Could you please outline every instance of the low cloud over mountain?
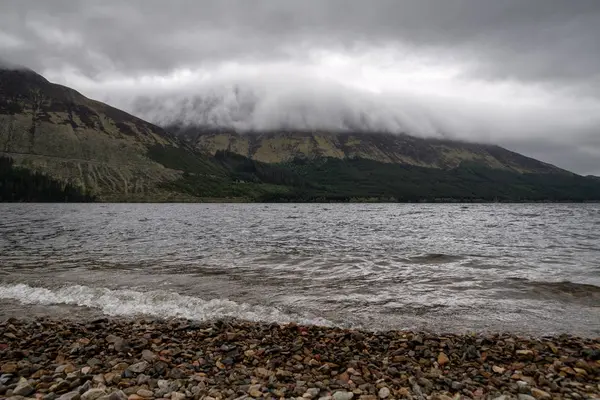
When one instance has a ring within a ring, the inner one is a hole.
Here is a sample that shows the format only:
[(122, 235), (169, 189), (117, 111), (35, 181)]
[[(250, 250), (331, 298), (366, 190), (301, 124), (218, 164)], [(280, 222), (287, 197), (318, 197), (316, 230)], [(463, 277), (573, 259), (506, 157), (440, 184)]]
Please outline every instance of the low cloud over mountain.
[(0, 0), (0, 55), (7, 62), (32, 68), (50, 78), (158, 123), (182, 123), (246, 129), (331, 129), (403, 132), (424, 136), (440, 136), (496, 143), (577, 172), (600, 174), (600, 3), (594, 0), (567, 2), (556, 0), (506, 0), (487, 2), (472, 0), (380, 0), (376, 4), (360, 1), (278, 1), (274, 0), (174, 1), (83, 2), (64, 0)]

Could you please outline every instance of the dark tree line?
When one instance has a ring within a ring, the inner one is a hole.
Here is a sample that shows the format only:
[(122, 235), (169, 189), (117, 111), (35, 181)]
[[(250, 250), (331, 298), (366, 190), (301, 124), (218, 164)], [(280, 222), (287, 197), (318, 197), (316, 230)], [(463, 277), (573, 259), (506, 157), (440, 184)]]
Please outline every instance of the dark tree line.
[(70, 184), (66, 184), (57, 180), (40, 173), (30, 171), (24, 168), (16, 167), (12, 159), (4, 156), (0, 156), (0, 202), (89, 202), (94, 200), (93, 196), (83, 192), (78, 188)]
[(524, 173), (494, 169), (475, 163), (463, 163), (460, 167), (449, 170), (383, 163), (362, 159), (327, 159), (320, 162), (306, 163), (292, 163), (287, 166), (319, 189), (305, 192), (305, 196), (310, 200), (317, 199), (322, 200), (345, 201), (360, 199), (377, 199), (386, 200), (393, 199), (400, 202), (429, 201), (435, 202), (508, 201), (600, 201), (600, 184), (592, 179), (572, 174)]

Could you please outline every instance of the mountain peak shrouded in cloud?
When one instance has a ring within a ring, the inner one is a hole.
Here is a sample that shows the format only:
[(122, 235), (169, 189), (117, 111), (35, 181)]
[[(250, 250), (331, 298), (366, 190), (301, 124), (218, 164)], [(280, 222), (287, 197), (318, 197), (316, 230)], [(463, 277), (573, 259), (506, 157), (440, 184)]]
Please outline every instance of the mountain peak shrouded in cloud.
[(188, 93), (184, 91), (160, 95), (137, 97), (128, 107), (134, 113), (159, 125), (199, 126), (216, 129), (222, 128), (238, 132), (287, 130), (312, 131), (318, 130), (404, 133), (409, 132), (422, 136), (438, 136), (443, 133), (433, 125), (431, 118), (415, 113), (411, 115), (401, 112), (401, 105), (383, 101), (375, 96), (347, 87), (319, 82), (308, 82), (304, 85), (279, 85), (264, 81), (259, 84), (255, 81), (250, 82), (222, 83), (200, 87)]
[(22, 66), (0, 58), (0, 70), (17, 70), (26, 69), (26, 68)]
[(349, 130), (403, 132), (419, 136), (441, 136), (503, 145), (512, 149), (577, 172), (599, 174), (600, 162), (600, 50), (600, 2), (594, 0), (567, 2), (560, 0), (504, 0), (489, 2), (477, 0), (380, 0), (374, 4), (356, 0), (315, 0), (299, 1), (265, 0), (144, 1), (6, 0), (0, 2), (0, 53), (5, 60), (31, 68), (52, 80), (161, 124), (176, 123), (233, 129), (238, 131), (268, 129)]
[[(542, 93), (509, 85), (501, 88), (483, 84), (477, 89), (455, 82), (446, 84), (455, 86), (453, 91), (438, 95), (400, 85), (394, 90), (356, 87), (354, 78), (339, 76), (335, 79), (324, 79), (302, 68), (278, 77), (273, 67), (264, 67), (273, 74), (237, 76), (225, 73), (214, 73), (211, 79), (186, 84), (176, 88), (152, 90), (136, 97), (115, 95), (111, 100), (136, 115), (162, 126), (174, 125), (229, 129), (236, 132), (285, 130), (318, 131), (345, 131), (406, 133), (421, 137), (448, 138), (485, 143), (539, 141), (552, 142), (556, 136), (552, 132), (587, 132), (591, 134), (600, 122), (600, 115), (593, 115), (596, 104), (575, 99), (564, 99), (554, 93)], [(460, 95), (461, 88), (463, 92), (487, 92), (490, 97), (485, 99)], [(591, 113), (582, 119), (580, 114), (584, 109)]]

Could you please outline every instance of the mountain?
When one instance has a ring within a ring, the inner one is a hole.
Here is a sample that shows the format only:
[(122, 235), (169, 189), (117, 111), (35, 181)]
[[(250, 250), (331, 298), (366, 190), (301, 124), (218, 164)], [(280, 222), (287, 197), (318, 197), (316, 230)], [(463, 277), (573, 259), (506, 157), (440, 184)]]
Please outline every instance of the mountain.
[(92, 194), (100, 201), (171, 201), (196, 199), (184, 193), (175, 192), (164, 186), (181, 178), (183, 172), (180, 168), (164, 161), (175, 153), (180, 164), (186, 159), (192, 159), (195, 164), (205, 163), (209, 172), (220, 176), (226, 173), (186, 148), (177, 138), (158, 127), (103, 103), (89, 99), (72, 89), (51, 83), (39, 74), (27, 69), (0, 69), (0, 155), (11, 159), (13, 168), (18, 167), (45, 174), (53, 179), (78, 187), (83, 193)]
[[(267, 177), (283, 174), (276, 168), (251, 161), (249, 167), (234, 156), (222, 155), (218, 158), (199, 154), (179, 138), (157, 126), (103, 103), (87, 98), (73, 89), (52, 83), (32, 70), (11, 67), (0, 69), (0, 201), (218, 201), (243, 200), (254, 201), (281, 192), (290, 192), (292, 188), (277, 183), (277, 179)], [(248, 168), (261, 174), (264, 181)]]
[(412, 136), (353, 132), (322, 132), (276, 131), (239, 134), (222, 129), (209, 129), (177, 124), (162, 128), (98, 101), (89, 99), (72, 89), (52, 83), (30, 69), (0, 69), (0, 201), (496, 201), (583, 201), (600, 199), (600, 181), (580, 176), (495, 146), (451, 141), (416, 138)]
[(17, 165), (25, 166), (31, 170), (43, 172), (60, 180), (69, 182), (104, 199), (145, 198), (149, 196), (168, 197), (168, 193), (157, 189), (157, 182), (176, 179), (177, 173), (146, 157), (147, 148), (156, 145), (177, 146), (176, 139), (157, 127), (105, 104), (89, 99), (72, 89), (51, 83), (33, 71), (22, 69), (0, 70), (0, 151), (3, 155), (12, 157)]
[(185, 139), (197, 150), (207, 155), (237, 154), (241, 158), (293, 172), (305, 185), (302, 189), (275, 195), (270, 199), (281, 201), (318, 201), (377, 200), (402, 201), (584, 201), (600, 199), (600, 187), (597, 182), (497, 146), (381, 133), (319, 132), (249, 132), (241, 134), (224, 130), (175, 126), (165, 128)]
[(288, 162), (298, 158), (309, 160), (325, 158), (345, 159), (358, 158), (386, 163), (441, 169), (450, 169), (458, 167), (465, 162), (474, 162), (489, 168), (524, 173), (568, 173), (556, 167), (510, 151), (498, 146), (447, 140), (422, 138), (403, 134), (354, 132), (328, 132), (276, 131), (257, 133), (216, 132), (202, 128), (172, 126), (167, 129), (184, 138), (200, 152), (213, 155), (218, 151), (227, 150), (261, 162), (270, 163)]

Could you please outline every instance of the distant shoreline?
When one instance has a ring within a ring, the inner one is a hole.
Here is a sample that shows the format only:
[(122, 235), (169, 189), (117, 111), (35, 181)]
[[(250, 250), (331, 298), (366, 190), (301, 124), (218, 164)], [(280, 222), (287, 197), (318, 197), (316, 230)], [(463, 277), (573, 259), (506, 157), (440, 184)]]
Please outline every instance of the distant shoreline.
[(249, 201), (246, 199), (229, 199), (225, 200), (209, 199), (198, 201), (138, 201), (134, 200), (130, 201), (95, 201), (87, 202), (29, 201), (0, 201), (0, 204), (458, 204), (456, 205), (465, 204), (600, 204), (600, 200), (570, 201), (488, 201), (481, 200), (477, 201), (309, 201), (269, 202)]

